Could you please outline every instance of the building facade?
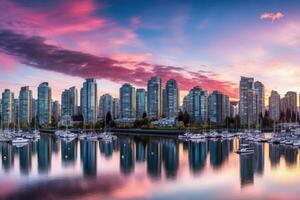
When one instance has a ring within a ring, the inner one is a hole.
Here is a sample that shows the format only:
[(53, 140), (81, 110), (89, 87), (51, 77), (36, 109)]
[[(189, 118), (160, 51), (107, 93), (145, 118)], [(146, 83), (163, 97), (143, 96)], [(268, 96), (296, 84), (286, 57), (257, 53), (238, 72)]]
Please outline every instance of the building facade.
[(241, 77), (240, 84), (240, 95), (239, 110), (240, 120), (242, 125), (247, 125), (249, 126), (257, 123), (257, 118), (256, 101), (257, 103), (256, 93), (254, 87), (254, 80), (253, 78)]
[(136, 118), (140, 119), (142, 118), (144, 113), (147, 113), (147, 91), (144, 89), (140, 88), (136, 90)]
[(74, 87), (70, 87), (72, 88), (67, 89), (62, 92), (61, 99), (61, 116), (68, 116), (72, 117), (73, 116), (78, 115), (78, 109), (77, 111), (78, 103), (78, 92), (76, 88)]
[(48, 126), (51, 122), (51, 102), (52, 94), (51, 89), (48, 84), (47, 82), (44, 82), (40, 84), (38, 88), (38, 115), (37, 113), (38, 119), (38, 124), (41, 126)]
[(148, 98), (148, 102), (147, 100), (148, 106), (148, 116), (151, 118), (157, 119), (161, 117), (163, 113), (162, 90), (162, 83), (160, 78), (156, 77), (152, 77), (148, 82), (147, 86)]
[(105, 94), (101, 96), (99, 102), (99, 117), (102, 121), (103, 120), (105, 119), (108, 112), (110, 113), (113, 118), (113, 99), (111, 95), (109, 94)]
[(265, 112), (265, 91), (264, 86), (261, 82), (257, 81), (254, 84), (255, 91), (257, 100), (256, 99), (257, 105), (257, 111), (256, 111), (258, 116), (256, 117), (259, 118), (259, 116), (264, 116)]
[(14, 93), (9, 90), (10, 89), (5, 89), (3, 93), (2, 94), (2, 121), (3, 127), (7, 127), (12, 123), (14, 123)]
[(120, 89), (120, 108), (121, 118), (127, 118), (127, 119), (136, 117), (136, 98), (135, 89), (131, 84), (127, 83), (125, 83)]
[(269, 98), (269, 115), (272, 120), (277, 121), (280, 119), (280, 96), (278, 92), (273, 90), (272, 89), (271, 94)]
[(112, 107), (113, 108), (112, 115), (113, 119), (118, 119), (120, 116), (120, 102), (119, 98), (113, 98)]
[(30, 88), (28, 86), (22, 87), (21, 88), (19, 95), (19, 116), (20, 124), (23, 128), (23, 126), (27, 126), (31, 123), (32, 119), (32, 91), (28, 89)]
[(176, 81), (177, 80), (171, 79), (167, 81), (165, 91), (166, 95), (165, 99), (166, 99), (165, 107), (166, 113), (165, 112), (166, 117), (171, 118), (173, 118), (177, 116), (179, 107), (179, 89)]
[(220, 124), (224, 124), (225, 122), (226, 117), (229, 117), (230, 113), (230, 108), (229, 97), (218, 91), (213, 91), (209, 96), (208, 101), (209, 115), (209, 119), (211, 123)]
[(91, 78), (89, 79), (85, 79), (87, 80), (83, 83), (83, 87), (81, 89), (81, 112), (84, 120), (84, 124), (95, 124), (97, 121), (97, 101), (97, 83), (95, 79)]
[(52, 115), (54, 122), (54, 123), (58, 124), (61, 119), (61, 106), (59, 102), (58, 101), (54, 101), (52, 104)]
[(190, 96), (190, 115), (193, 123), (198, 124), (204, 124), (207, 122), (208, 114), (208, 95), (207, 91), (202, 90), (202, 88), (198, 86), (197, 86), (192, 89), (191, 89), (189, 94)]

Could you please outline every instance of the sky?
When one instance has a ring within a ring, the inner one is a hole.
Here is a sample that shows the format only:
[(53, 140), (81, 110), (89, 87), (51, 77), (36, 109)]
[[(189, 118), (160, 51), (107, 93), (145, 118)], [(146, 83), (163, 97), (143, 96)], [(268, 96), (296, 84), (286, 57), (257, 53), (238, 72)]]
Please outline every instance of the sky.
[(201, 1), (163, 1), (117, 0), (112, 1), (80, 0), (51, 0), (47, 1), (21, 0), (0, 0), (0, 92), (9, 87), (17, 97), (21, 86), (28, 85), (36, 98), (36, 88), (41, 82), (48, 81), (52, 90), (54, 100), (60, 100), (61, 91), (75, 85), (79, 90), (85, 78), (96, 78), (99, 90), (98, 94), (110, 93), (115, 97), (119, 96), (118, 92), (121, 85), (127, 81), (137, 88), (146, 86), (148, 79), (153, 76), (161, 77), (164, 85), (168, 79), (173, 78), (177, 80), (181, 91), (181, 99), (193, 86), (199, 86), (208, 91), (218, 90), (230, 96), (231, 99), (237, 99), (239, 95), (238, 87), (240, 76), (253, 77), (265, 84), (267, 97), (271, 90), (277, 90), (281, 95), (290, 90), (298, 92), (300, 69), (300, 2), (287, 0), (263, 1), (250, 0), (246, 1), (219, 1), (215, 0)]

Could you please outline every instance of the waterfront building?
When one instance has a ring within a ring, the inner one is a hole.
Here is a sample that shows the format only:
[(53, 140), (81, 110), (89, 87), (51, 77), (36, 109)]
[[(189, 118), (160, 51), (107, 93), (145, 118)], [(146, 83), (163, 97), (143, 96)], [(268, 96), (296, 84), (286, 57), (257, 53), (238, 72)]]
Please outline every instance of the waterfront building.
[(97, 83), (95, 79), (91, 78), (89, 79), (85, 79), (87, 80), (83, 83), (83, 87), (81, 89), (81, 109), (82, 115), (84, 119), (84, 124), (95, 124), (97, 120)]
[(183, 98), (182, 111), (185, 112), (190, 113), (190, 95), (189, 94), (187, 95)]
[(14, 99), (13, 108), (13, 119), (14, 123), (17, 128), (20, 128), (19, 117), (19, 99)]
[(288, 91), (282, 99), (281, 98), (280, 105), (280, 109), (284, 116), (284, 120), (288, 121), (295, 120), (296, 120), (297, 106), (297, 94), (296, 92)]
[(253, 78), (243, 77), (242, 75), (240, 82), (240, 98), (239, 107), (240, 121), (242, 125), (249, 125), (257, 123), (257, 113), (256, 106), (257, 108), (256, 101), (256, 94), (254, 86), (254, 80)]
[(67, 89), (62, 92), (61, 99), (61, 116), (68, 116), (72, 117), (73, 116), (78, 115), (78, 92), (76, 88), (74, 87), (70, 87), (72, 88)]
[(265, 113), (265, 91), (264, 86), (261, 82), (257, 81), (254, 84), (255, 91), (257, 100), (256, 99), (257, 105), (257, 120), (261, 114), (263, 117)]
[(142, 118), (144, 113), (146, 112), (147, 114), (147, 91), (144, 89), (140, 88), (136, 90), (136, 118), (140, 119)]
[(33, 117), (36, 121), (37, 117), (38, 103), (39, 102), (35, 99), (32, 99), (32, 119)]
[(198, 86), (197, 86), (192, 89), (191, 89), (189, 94), (190, 96), (190, 115), (193, 123), (200, 124), (204, 124), (207, 122), (208, 114), (208, 95), (207, 91), (202, 90), (202, 88)]
[(171, 79), (167, 81), (166, 85), (165, 94), (165, 98), (166, 102), (164, 103), (166, 112), (165, 115), (169, 118), (173, 118), (177, 116), (179, 107), (179, 91), (178, 86), (176, 81), (177, 80)]
[(26, 87), (21, 87), (21, 89), (19, 95), (19, 118), (20, 124), (23, 128), (23, 126), (27, 126), (31, 123), (32, 117), (32, 92), (27, 85)]
[(280, 96), (277, 91), (272, 90), (271, 93), (270, 97), (269, 98), (269, 115), (272, 120), (277, 121), (280, 119)]
[(38, 88), (38, 109), (37, 113), (38, 119), (38, 124), (41, 126), (48, 126), (51, 122), (51, 102), (52, 94), (51, 89), (48, 84), (47, 82), (44, 82), (40, 84)]
[(112, 107), (113, 110), (112, 115), (113, 119), (118, 119), (120, 116), (120, 102), (119, 98), (113, 98)]
[(162, 115), (163, 110), (162, 93), (162, 83), (160, 78), (156, 77), (152, 77), (148, 82), (147, 87), (148, 95), (148, 99), (147, 104), (148, 102), (148, 116), (151, 118), (157, 119), (161, 117)]
[(166, 117), (167, 113), (167, 99), (166, 95), (167, 97), (166, 90), (165, 88), (162, 88), (162, 113), (161, 117), (164, 117), (162, 118)]
[(213, 91), (209, 96), (208, 100), (209, 114), (210, 123), (221, 124), (225, 123), (225, 120), (227, 116), (228, 118), (230, 114), (230, 110), (229, 97), (218, 91)]
[(105, 120), (105, 118), (108, 112), (112, 115), (113, 115), (113, 99), (111, 95), (109, 94), (105, 94), (100, 97), (99, 106), (99, 117), (101, 120)]
[(131, 84), (127, 83), (124, 83), (120, 89), (120, 108), (121, 118), (135, 118), (136, 112), (136, 98), (135, 89)]
[(2, 123), (4, 127), (8, 127), (10, 124), (14, 122), (13, 108), (14, 102), (14, 93), (9, 90), (10, 89), (5, 89), (5, 90), (2, 94)]
[(61, 117), (61, 107), (58, 101), (54, 101), (52, 104), (52, 116), (55, 123), (58, 123), (60, 121)]

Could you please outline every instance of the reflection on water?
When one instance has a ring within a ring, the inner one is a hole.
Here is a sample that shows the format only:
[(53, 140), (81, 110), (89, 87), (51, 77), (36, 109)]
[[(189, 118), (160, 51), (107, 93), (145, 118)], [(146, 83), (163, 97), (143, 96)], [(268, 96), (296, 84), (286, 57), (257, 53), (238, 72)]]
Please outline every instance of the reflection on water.
[[(92, 142), (75, 140), (67, 141), (45, 134), (38, 142), (33, 142), (26, 146), (18, 148), (6, 143), (1, 143), (1, 154), (0, 187), (5, 186), (7, 180), (14, 185), (8, 190), (0, 191), (0, 198), (17, 195), (37, 195), (35, 191), (41, 191), (35, 188), (43, 187), (35, 183), (42, 182), (48, 186), (49, 191), (42, 191), (46, 193), (61, 187), (71, 191), (80, 188), (81, 184), (88, 185), (80, 195), (80, 199), (88, 198), (91, 191), (100, 195), (118, 199), (124, 196), (131, 198), (141, 198), (146, 197), (152, 199), (159, 198), (182, 198), (171, 196), (181, 190), (183, 193), (189, 191), (191, 199), (198, 199), (199, 195), (204, 195), (208, 198), (221, 198), (212, 192), (215, 186), (230, 198), (249, 198), (247, 191), (250, 187), (252, 197), (260, 197), (256, 191), (261, 191), (265, 183), (264, 192), (273, 191), (272, 186), (287, 190), (297, 197), (300, 193), (291, 189), (300, 183), (299, 179), (300, 175), (298, 149), (288, 146), (259, 143), (250, 144), (255, 150), (255, 154), (241, 155), (233, 153), (239, 146), (239, 139), (227, 140), (211, 140), (195, 142), (181, 142), (173, 138), (139, 137), (119, 136), (119, 139), (112, 142)], [(53, 186), (62, 180), (73, 182), (70, 185)], [(101, 187), (107, 187), (107, 191), (94, 188), (91, 184), (101, 184)], [(112, 188), (108, 192), (109, 185), (120, 184), (117, 192)], [(139, 192), (131, 188), (142, 186)], [(256, 179), (261, 187), (256, 186)], [(80, 160), (76, 158), (79, 153)], [(284, 179), (281, 184), (280, 179)]]

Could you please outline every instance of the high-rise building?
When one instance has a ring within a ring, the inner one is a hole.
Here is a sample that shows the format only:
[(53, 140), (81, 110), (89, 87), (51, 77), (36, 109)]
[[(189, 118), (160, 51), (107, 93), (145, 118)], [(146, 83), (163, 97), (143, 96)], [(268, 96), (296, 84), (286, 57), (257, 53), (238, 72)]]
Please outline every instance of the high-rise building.
[(78, 114), (77, 110), (78, 104), (78, 92), (76, 88), (74, 87), (70, 87), (72, 88), (67, 89), (62, 92), (61, 99), (61, 116), (74, 116)]
[(5, 90), (2, 94), (2, 123), (4, 127), (8, 127), (9, 125), (10, 124), (14, 122), (14, 115), (13, 111), (14, 107), (14, 93), (9, 90), (10, 89), (5, 89)]
[(129, 83), (125, 83), (120, 89), (120, 110), (121, 118), (135, 118), (136, 116), (136, 99), (135, 88), (131, 85)]
[(113, 115), (113, 99), (111, 95), (109, 94), (105, 94), (100, 97), (99, 106), (99, 115), (100, 119), (105, 120), (106, 116), (108, 112), (112, 115)]
[(281, 111), (284, 115), (284, 120), (289, 121), (294, 120), (296, 119), (297, 107), (297, 93), (295, 92), (290, 91), (285, 94), (285, 96), (281, 99), (280, 103), (280, 107)]
[(85, 125), (86, 124), (95, 124), (97, 120), (97, 83), (95, 79), (91, 78), (90, 79), (86, 79), (86, 80), (83, 84), (83, 86), (81, 90), (81, 110)]
[(238, 101), (230, 101), (230, 117), (234, 117), (239, 114), (239, 110), (238, 105), (239, 105)]
[(51, 89), (48, 84), (47, 82), (44, 82), (40, 84), (38, 88), (38, 115), (37, 113), (38, 119), (38, 124), (41, 126), (46, 126), (51, 123), (51, 102), (52, 94)]
[(165, 103), (166, 109), (166, 117), (171, 118), (176, 117), (178, 112), (179, 106), (179, 91), (178, 86), (176, 80), (172, 79), (171, 79), (167, 81), (166, 86), (166, 105)]
[(280, 119), (280, 96), (277, 91), (273, 91), (272, 89), (271, 94), (269, 98), (269, 115), (272, 120), (277, 121)]
[(147, 93), (145, 89), (140, 88), (136, 90), (136, 117), (140, 119), (143, 117), (144, 112), (147, 112)]
[(192, 122), (198, 124), (200, 123), (203, 124), (207, 122), (208, 114), (208, 95), (207, 91), (202, 90), (199, 86), (197, 86), (192, 89), (191, 89), (189, 94), (190, 96), (190, 115), (192, 119)]
[(254, 80), (253, 78), (241, 77), (240, 84), (240, 97), (239, 108), (240, 120), (242, 125), (247, 125), (256, 124), (257, 122), (257, 113), (256, 106), (257, 108), (256, 101), (256, 93), (254, 87)]
[(148, 82), (147, 86), (148, 98), (148, 102), (147, 100), (148, 106), (148, 115), (150, 118), (154, 118), (157, 119), (161, 117), (163, 111), (162, 92), (162, 83), (160, 78), (156, 77), (152, 77)]
[(36, 99), (32, 99), (32, 118), (36, 118), (34, 119), (37, 120), (37, 115), (38, 111), (37, 113), (38, 107), (38, 101)]
[(54, 101), (52, 104), (52, 116), (54, 120), (55, 123), (58, 123), (60, 121), (61, 117), (61, 107), (58, 101)]
[(257, 110), (256, 112), (258, 116), (257, 115), (257, 120), (261, 114), (263, 117), (265, 113), (265, 95), (264, 86), (261, 82), (257, 81), (254, 84), (255, 91), (257, 100), (256, 99), (257, 105)]
[(19, 113), (19, 99), (14, 99), (13, 108), (13, 118), (15, 125), (19, 128), (20, 128)]
[(190, 95), (189, 94), (187, 95), (183, 98), (182, 111), (185, 112), (190, 113)]
[(113, 110), (112, 115), (113, 119), (118, 119), (120, 116), (120, 102), (119, 98), (113, 98)]
[(226, 116), (227, 118), (230, 114), (230, 110), (229, 97), (218, 91), (214, 91), (209, 95), (208, 102), (209, 112), (209, 116), (210, 122), (218, 124), (222, 124), (225, 122)]
[(28, 89), (30, 88), (27, 86), (23, 87), (22, 86), (19, 95), (19, 115), (20, 125), (23, 126), (27, 126), (31, 123), (32, 117), (32, 91)]

